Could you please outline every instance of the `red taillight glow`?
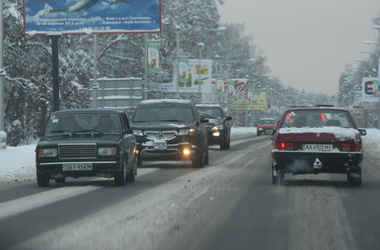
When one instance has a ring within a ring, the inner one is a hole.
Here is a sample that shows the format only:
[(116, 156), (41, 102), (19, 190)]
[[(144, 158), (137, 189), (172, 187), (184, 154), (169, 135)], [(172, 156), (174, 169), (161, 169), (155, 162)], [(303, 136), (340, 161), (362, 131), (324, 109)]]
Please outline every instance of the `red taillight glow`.
[(324, 122), (328, 121), (327, 120), (326, 116), (324, 115), (326, 114), (321, 114), (320, 117), (321, 115), (321, 120)]
[(289, 150), (293, 150), (293, 143), (289, 143), (282, 142), (278, 143), (275, 143), (275, 149), (282, 151)]

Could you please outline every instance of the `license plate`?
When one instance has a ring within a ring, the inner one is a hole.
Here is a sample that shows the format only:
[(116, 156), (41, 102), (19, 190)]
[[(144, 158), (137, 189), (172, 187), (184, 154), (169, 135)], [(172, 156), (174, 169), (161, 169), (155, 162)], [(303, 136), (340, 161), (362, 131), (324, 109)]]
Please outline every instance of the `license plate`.
[(333, 145), (331, 144), (303, 144), (303, 145), (302, 149), (306, 151), (332, 151), (333, 149)]
[(93, 169), (91, 163), (79, 163), (77, 164), (63, 164), (62, 167), (62, 171), (89, 171)]
[(155, 142), (153, 143), (154, 149), (161, 150), (166, 150), (167, 148), (167, 143), (165, 142)]

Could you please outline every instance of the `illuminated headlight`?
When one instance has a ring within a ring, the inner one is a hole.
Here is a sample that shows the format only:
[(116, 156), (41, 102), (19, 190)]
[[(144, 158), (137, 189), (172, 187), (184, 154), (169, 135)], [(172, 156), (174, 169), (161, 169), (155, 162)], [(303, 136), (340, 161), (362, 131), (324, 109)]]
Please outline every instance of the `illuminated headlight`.
[(179, 135), (190, 135), (195, 134), (193, 133), (197, 130), (193, 129), (182, 129), (184, 130), (179, 130), (178, 136)]
[(213, 126), (211, 129), (211, 131), (222, 130), (223, 130), (224, 126), (223, 128), (223, 125), (216, 125), (218, 126)]
[(55, 148), (48, 148), (46, 149), (39, 149), (38, 152), (38, 156), (41, 157), (56, 157), (57, 155), (57, 149)]
[(117, 148), (115, 147), (100, 147), (102, 148), (98, 148), (98, 155), (101, 156), (112, 156), (117, 155)]
[(134, 135), (137, 136), (143, 136), (144, 135), (142, 131), (143, 130), (133, 130)]
[(191, 153), (191, 152), (188, 148), (184, 148), (186, 149), (183, 149), (183, 154), (186, 155), (190, 155)]
[(220, 132), (218, 131), (216, 131), (211, 134), (216, 137), (220, 136)]

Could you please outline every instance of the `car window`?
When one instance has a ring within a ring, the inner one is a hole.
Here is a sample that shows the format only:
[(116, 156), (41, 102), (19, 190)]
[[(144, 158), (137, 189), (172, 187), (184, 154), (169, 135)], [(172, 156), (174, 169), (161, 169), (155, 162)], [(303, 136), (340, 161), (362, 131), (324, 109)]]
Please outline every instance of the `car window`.
[(70, 132), (84, 132), (94, 130), (105, 133), (121, 133), (121, 129), (119, 119), (117, 114), (101, 113), (66, 113), (64, 114), (55, 114), (50, 117), (47, 129), (47, 135), (60, 134)]
[(221, 118), (222, 116), (222, 110), (220, 108), (216, 107), (197, 107), (198, 111), (201, 116), (212, 118)]
[(192, 111), (190, 107), (186, 106), (182, 106), (170, 105), (161, 106), (145, 105), (147, 106), (142, 106), (136, 110), (133, 120), (135, 122), (156, 122), (163, 121), (186, 122), (194, 122), (194, 116)]
[(286, 115), (281, 127), (319, 127), (332, 126), (337, 127), (352, 128), (353, 126), (352, 122), (349, 117), (347, 112), (344, 111), (330, 110), (299, 110), (295, 111), (289, 111)]
[(259, 122), (259, 124), (275, 124), (275, 121), (271, 119), (261, 119)]

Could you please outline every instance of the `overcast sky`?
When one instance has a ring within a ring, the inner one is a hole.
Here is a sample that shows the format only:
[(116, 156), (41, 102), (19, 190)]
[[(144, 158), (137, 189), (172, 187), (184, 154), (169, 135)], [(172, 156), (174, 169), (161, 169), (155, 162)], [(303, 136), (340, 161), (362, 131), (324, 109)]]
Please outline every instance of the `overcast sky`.
[(358, 64), (355, 59), (368, 59), (370, 55), (361, 53), (360, 50), (371, 50), (373, 45), (364, 44), (365, 40), (375, 41), (379, 35), (378, 30), (373, 29), (372, 18), (380, 16), (380, 0), (225, 0), (225, 4), (218, 5), (222, 23), (243, 23), (245, 27), (245, 35), (253, 36), (254, 43), (262, 51), (267, 60), (266, 64), (271, 70), (271, 76), (276, 77), (286, 86), (291, 86), (299, 90), (303, 89), (308, 92), (332, 95), (338, 93), (338, 83), (340, 75), (344, 72), (346, 64)]

